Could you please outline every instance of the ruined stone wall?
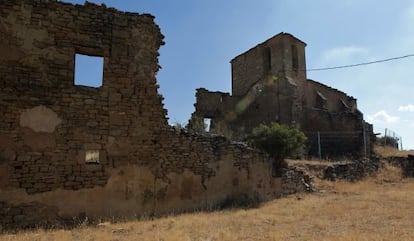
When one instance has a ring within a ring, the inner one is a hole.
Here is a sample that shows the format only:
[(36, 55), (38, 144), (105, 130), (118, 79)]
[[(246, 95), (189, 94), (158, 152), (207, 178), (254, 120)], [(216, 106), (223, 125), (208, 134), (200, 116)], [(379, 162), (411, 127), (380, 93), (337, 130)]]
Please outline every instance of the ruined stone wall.
[(414, 177), (414, 157), (413, 155), (409, 155), (406, 157), (393, 156), (385, 158), (386, 161), (390, 164), (397, 167), (401, 168), (403, 177), (406, 178), (410, 178)]
[[(105, 167), (117, 166), (119, 162), (126, 161), (131, 151), (135, 149), (138, 162), (144, 160), (146, 153), (140, 151), (143, 147), (152, 145), (153, 131), (167, 124), (155, 81), (155, 74), (158, 69), (157, 56), (162, 37), (151, 16), (123, 13), (88, 3), (85, 7), (54, 2), (40, 1), (18, 1), (8, 2), (2, 1), (1, 6), (1, 34), (0, 41), (4, 47), (0, 60), (0, 91), (1, 95), (0, 112), (2, 119), (0, 124), (1, 156), (2, 161), (12, 165), (8, 184), (18, 188), (24, 188), (29, 194), (48, 191), (58, 188), (73, 189), (105, 185), (108, 177), (103, 171)], [(103, 86), (99, 88), (74, 86), (74, 57), (76, 53), (104, 56), (104, 69)], [(88, 151), (99, 152), (99, 163), (91, 167), (84, 162)]]
[[(67, 4), (55, 1), (20, 0), (16, 1), (0, 1), (0, 207), (0, 227), (33, 227), (39, 225), (63, 224), (86, 216), (93, 219), (116, 217), (131, 218), (145, 214), (160, 214), (219, 205), (223, 200), (240, 195), (265, 199), (280, 195), (284, 186), (299, 186), (297, 175), (292, 178), (275, 178), (271, 176), (271, 159), (264, 154), (219, 138), (203, 137), (175, 130), (167, 124), (161, 96), (157, 92), (155, 75), (158, 69), (158, 48), (163, 44), (161, 32), (150, 15), (120, 12), (114, 9), (88, 3), (84, 6)], [(97, 88), (74, 85), (75, 53), (104, 57), (103, 85)]]
[[(306, 78), (305, 48), (306, 44), (287, 33), (281, 33), (277, 35), (236, 57), (231, 61), (232, 73), (232, 96), (240, 97), (245, 95), (254, 84), (265, 77), (269, 74), (272, 74), (277, 77), (288, 76), (289, 78), (298, 80), (297, 85), (302, 85)], [(293, 58), (297, 59), (297, 68), (293, 68)], [(294, 46), (296, 50), (294, 54), (292, 50)]]
[[(336, 156), (353, 158), (366, 157), (370, 156), (372, 141), (371, 142), (372, 129), (367, 126), (364, 135), (364, 126), (366, 125), (363, 119), (362, 113), (359, 112), (356, 106), (356, 100), (342, 92), (317, 82), (310, 80), (306, 80), (305, 104), (302, 116), (301, 128), (308, 137), (308, 154), (315, 156), (321, 155), (322, 158), (330, 158)], [(323, 107), (318, 102), (321, 98), (325, 98)], [(321, 148), (321, 153), (318, 152)]]
[(271, 159), (262, 153), (248, 148), (242, 144), (232, 143), (222, 137), (200, 136), (184, 130), (165, 129), (154, 144), (155, 148), (160, 151), (154, 158), (159, 161), (139, 165), (131, 163), (112, 168), (106, 168), (105, 172), (109, 177), (107, 182), (104, 186), (74, 191), (62, 189), (36, 194), (30, 194), (21, 189), (13, 189), (6, 187), (1, 190), (0, 203), (0, 213), (2, 217), (0, 224), (3, 228), (22, 228), (42, 226), (52, 226), (56, 227), (70, 225), (74, 222), (81, 222), (87, 217), (91, 220), (120, 218), (129, 219), (144, 215), (160, 215), (168, 213), (215, 208), (222, 206), (229, 200), (267, 200), (274, 197), (293, 193), (299, 191), (306, 191), (309, 183), (305, 173), (292, 169), (287, 170), (282, 177), (276, 178), (272, 177)]
[(217, 92), (211, 92), (205, 89), (197, 89), (196, 98), (195, 110), (194, 114), (203, 117), (212, 119), (211, 132), (222, 134), (228, 134), (234, 139), (243, 139), (245, 135), (251, 133), (252, 129), (262, 124), (268, 124), (272, 122), (277, 122), (287, 125), (292, 125), (299, 122), (301, 115), (300, 110), (301, 108), (296, 102), (299, 93), (296, 85), (285, 78), (281, 77), (279, 78), (271, 74), (269, 74), (256, 82), (248, 91), (245, 95), (239, 97), (235, 96), (231, 96), (227, 93)]
[(305, 103), (305, 108), (311, 109), (314, 108), (318, 108), (317, 101), (317, 92), (321, 93), (326, 99), (327, 103), (327, 111), (334, 113), (343, 112), (347, 111), (348, 112), (354, 112), (357, 110), (356, 101), (354, 98), (349, 96), (343, 92), (320, 83), (312, 80), (306, 80), (306, 90), (304, 94), (306, 102)]
[(282, 43), (283, 44), (281, 49), (274, 49), (277, 51), (278, 55), (282, 56), (282, 65), (275, 65), (276, 70), (283, 65), (284, 75), (292, 80), (294, 80), (298, 86), (303, 86), (303, 84), (306, 79), (306, 64), (305, 51), (306, 43), (298, 39), (292, 35), (288, 33), (282, 33), (278, 35), (280, 35)]
[(201, 88), (196, 90), (196, 99), (195, 108), (200, 112), (196, 113), (202, 117), (211, 118), (220, 117), (223, 112), (230, 111), (230, 109), (234, 107), (235, 103), (238, 103), (235, 99), (231, 97), (229, 93), (219, 92), (211, 92), (203, 88)]
[[(305, 120), (302, 124), (302, 129), (308, 139), (308, 153), (312, 156), (319, 156), (318, 143), (319, 141), (322, 152), (322, 158), (341, 157), (347, 157), (351, 158), (364, 156), (364, 142), (363, 125), (364, 123), (362, 117), (351, 113), (341, 112), (343, 113), (333, 113), (323, 110), (318, 110), (308, 110), (304, 111)], [(370, 137), (366, 137), (368, 142)], [(318, 137), (318, 132), (319, 134), (319, 140)]]
[(225, 98), (234, 100), (233, 102), (221, 103), (218, 92), (210, 92), (204, 89), (197, 92), (196, 114), (212, 116), (214, 124), (230, 131), (232, 139), (242, 139), (254, 128), (263, 123), (265, 124), (276, 122), (290, 126), (296, 126), (308, 136), (308, 155), (319, 156), (317, 133), (324, 137), (322, 157), (345, 156), (353, 157), (370, 156), (372, 150), (373, 136), (372, 127), (364, 122), (362, 114), (357, 108), (356, 99), (343, 92), (315, 81), (306, 79), (305, 43), (287, 33), (280, 33), (240, 55), (232, 59), (232, 95)]
[[(266, 47), (263, 45), (258, 48), (255, 48), (235, 58), (231, 61), (232, 73), (232, 96), (244, 96), (252, 86), (256, 82), (262, 78), (268, 71), (265, 64), (264, 59), (266, 54), (265, 51)], [(256, 71), (252, 71), (253, 68)]]
[(270, 83), (266, 81), (261, 81), (256, 84), (249, 90), (248, 94), (239, 100), (234, 109), (237, 109), (235, 117), (229, 124), (231, 127), (233, 132), (242, 134), (244, 136), (251, 133), (252, 129), (259, 126), (261, 124), (268, 124), (272, 122), (278, 122), (282, 124), (291, 125), (293, 118), (292, 111), (294, 98), (291, 97), (295, 94), (295, 87), (290, 85), (285, 79), (277, 79)]

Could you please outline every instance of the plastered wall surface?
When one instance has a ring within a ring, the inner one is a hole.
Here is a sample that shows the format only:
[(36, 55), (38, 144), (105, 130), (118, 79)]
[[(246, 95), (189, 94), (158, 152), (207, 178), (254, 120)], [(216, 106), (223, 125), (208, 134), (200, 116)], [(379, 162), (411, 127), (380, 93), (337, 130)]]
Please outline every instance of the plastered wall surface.
[[(86, 2), (83, 6), (49, 0), (0, 1), (0, 206), (0, 228), (32, 227), (42, 225), (61, 226), (76, 219), (131, 218), (146, 214), (161, 214), (216, 206), (228, 199), (242, 195), (266, 199), (303, 189), (301, 172), (292, 172), (281, 177), (272, 177), (271, 172), (271, 159), (264, 154), (220, 137), (200, 136), (173, 128), (168, 125), (155, 77), (158, 70), (158, 49), (164, 44), (162, 35), (152, 16), (147, 14), (129, 13)], [(102, 86), (97, 88), (74, 84), (75, 54), (103, 57), (103, 73)]]

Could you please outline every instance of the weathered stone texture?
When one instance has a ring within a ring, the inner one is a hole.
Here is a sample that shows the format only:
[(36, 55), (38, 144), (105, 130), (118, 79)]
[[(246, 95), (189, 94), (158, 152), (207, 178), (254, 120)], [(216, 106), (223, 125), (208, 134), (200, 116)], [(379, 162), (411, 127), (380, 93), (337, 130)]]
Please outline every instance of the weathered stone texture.
[[(163, 38), (151, 16), (118, 12), (114, 10), (88, 3), (84, 6), (60, 3), (53, 1), (2, 1), (1, 6), (1, 33), (0, 42), (3, 47), (0, 62), (1, 107), (0, 112), (2, 118), (0, 129), (11, 143), (17, 155), (12, 155), (13, 159), (7, 159), (13, 171), (9, 183), (17, 188), (25, 188), (28, 193), (44, 192), (57, 188), (77, 189), (104, 185), (108, 177), (104, 171), (104, 166), (110, 166), (117, 155), (113, 155), (108, 145), (108, 138), (112, 138), (120, 146), (135, 146), (149, 145), (153, 137), (150, 133), (166, 123), (165, 113), (161, 105), (161, 98), (157, 93), (154, 73), (158, 70), (157, 55)], [(74, 86), (74, 57), (76, 53), (104, 56), (104, 86), (98, 89), (81, 86)], [(102, 158), (97, 168), (89, 170), (84, 161), (84, 154), (87, 149), (99, 150)], [(126, 136), (141, 136), (139, 144)], [(145, 135), (140, 129), (146, 129), (149, 133)]]
[(333, 181), (339, 180), (356, 181), (360, 180), (368, 176), (374, 175), (378, 170), (382, 166), (378, 159), (361, 159), (353, 162), (336, 163), (331, 166), (326, 168), (323, 174), (323, 178)]
[(288, 33), (280, 33), (236, 57), (231, 61), (232, 73), (232, 93), (212, 92), (205, 89), (197, 89), (194, 115), (211, 119), (211, 131), (230, 136), (235, 139), (243, 139), (254, 128), (264, 123), (276, 122), (290, 126), (297, 127), (305, 133), (309, 140), (308, 147), (308, 153), (315, 156), (319, 154), (314, 139), (317, 133), (329, 133), (338, 138), (325, 141), (322, 156), (326, 158), (334, 156), (350, 156), (354, 157), (369, 156), (372, 150), (373, 137), (372, 126), (364, 121), (362, 113), (358, 110), (355, 99), (336, 89), (306, 78), (305, 43)]
[[(145, 214), (169, 213), (173, 211), (190, 210), (216, 205), (229, 198), (242, 195), (265, 199), (283, 194), (281, 178), (271, 176), (271, 159), (264, 154), (219, 137), (200, 136), (170, 127), (167, 123), (155, 76), (159, 68), (157, 59), (159, 47), (163, 44), (163, 37), (152, 16), (145, 14), (127, 13), (86, 2), (84, 6), (64, 3), (51, 0), (17, 0), (13, 1), (0, 1), (0, 213), (2, 217), (0, 225), (6, 227), (31, 227), (36, 224), (52, 224), (83, 215), (93, 218), (124, 217), (134, 217)], [(98, 88), (74, 85), (75, 53), (104, 57), (102, 86)], [(296, 178), (284, 178), (284, 183), (297, 182)], [(45, 210), (41, 216), (36, 210)]]
[(407, 157), (403, 157), (393, 156), (385, 158), (387, 161), (389, 163), (394, 166), (401, 168), (402, 170), (403, 177), (408, 178), (414, 177), (414, 155), (408, 155)]

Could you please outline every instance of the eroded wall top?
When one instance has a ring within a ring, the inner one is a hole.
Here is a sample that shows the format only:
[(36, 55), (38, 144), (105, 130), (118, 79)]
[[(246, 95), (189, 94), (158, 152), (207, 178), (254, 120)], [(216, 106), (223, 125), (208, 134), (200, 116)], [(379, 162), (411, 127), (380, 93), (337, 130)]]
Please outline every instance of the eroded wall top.
[[(158, 55), (158, 50), (163, 38), (151, 15), (120, 12), (114, 9), (86, 2), (84, 6), (70, 4), (54, 1), (39, 1), (19, 0), (17, 1), (1, 1), (0, 17), (0, 64), (1, 68), (10, 67), (20, 67), (14, 71), (16, 75), (2, 80), (14, 83), (27, 83), (44, 86), (53, 86), (63, 88), (72, 86), (75, 66), (74, 57), (76, 53), (104, 57), (104, 85), (117, 88), (133, 85), (139, 85), (138, 81), (146, 81), (137, 77), (145, 76), (149, 79), (154, 80), (153, 76), (158, 69), (157, 60), (152, 57)], [(24, 78), (30, 70), (30, 79)], [(125, 79), (119, 80), (122, 75)]]

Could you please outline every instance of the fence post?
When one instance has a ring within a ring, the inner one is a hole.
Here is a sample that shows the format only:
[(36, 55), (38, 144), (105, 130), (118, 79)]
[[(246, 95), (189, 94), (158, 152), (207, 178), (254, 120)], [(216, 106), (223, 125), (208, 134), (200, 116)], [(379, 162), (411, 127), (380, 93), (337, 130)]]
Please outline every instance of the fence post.
[(384, 138), (385, 136), (384, 141), (384, 146), (387, 146), (387, 137), (386, 139), (387, 135), (387, 128), (385, 128), (385, 133)]
[(321, 152), (321, 144), (320, 137), (320, 133), (318, 130), (317, 134), (318, 146), (318, 151), (319, 159), (321, 160), (322, 159)]

